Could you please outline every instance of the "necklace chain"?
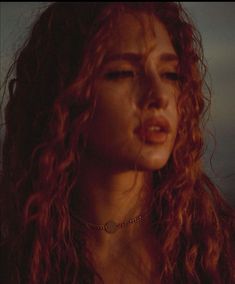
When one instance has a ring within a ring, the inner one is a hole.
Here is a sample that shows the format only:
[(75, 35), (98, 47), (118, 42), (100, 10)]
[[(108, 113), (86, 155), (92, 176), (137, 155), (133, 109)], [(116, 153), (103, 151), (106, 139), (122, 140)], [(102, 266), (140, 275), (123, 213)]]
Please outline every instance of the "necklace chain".
[(123, 228), (131, 224), (137, 223), (138, 222), (142, 222), (145, 215), (140, 215), (128, 220), (121, 223), (116, 223), (115, 221), (111, 220), (102, 225), (90, 223), (84, 220), (77, 216), (73, 215), (72, 215), (75, 219), (76, 220), (84, 225), (89, 229), (100, 230), (104, 230), (108, 233), (114, 233), (119, 229)]

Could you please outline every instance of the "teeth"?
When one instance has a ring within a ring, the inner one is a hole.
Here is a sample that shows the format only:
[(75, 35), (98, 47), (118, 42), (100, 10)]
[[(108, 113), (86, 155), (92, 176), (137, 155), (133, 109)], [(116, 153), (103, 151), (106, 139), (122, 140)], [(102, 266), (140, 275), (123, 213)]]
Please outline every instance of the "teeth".
[(148, 127), (148, 130), (153, 131), (160, 131), (161, 129), (161, 127), (157, 126), (152, 126)]

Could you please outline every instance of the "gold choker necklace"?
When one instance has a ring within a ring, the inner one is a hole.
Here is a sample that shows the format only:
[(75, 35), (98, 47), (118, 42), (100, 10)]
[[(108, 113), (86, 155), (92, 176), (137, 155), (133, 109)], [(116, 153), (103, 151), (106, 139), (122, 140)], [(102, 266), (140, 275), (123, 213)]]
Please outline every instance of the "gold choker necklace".
[(116, 223), (115, 221), (111, 220), (110, 220), (103, 225), (100, 225), (87, 222), (79, 217), (74, 215), (72, 215), (75, 219), (76, 220), (84, 225), (89, 229), (99, 230), (103, 230), (110, 234), (114, 233), (119, 229), (123, 228), (131, 224), (137, 223), (138, 222), (142, 222), (145, 215), (140, 215), (129, 220), (121, 223)]

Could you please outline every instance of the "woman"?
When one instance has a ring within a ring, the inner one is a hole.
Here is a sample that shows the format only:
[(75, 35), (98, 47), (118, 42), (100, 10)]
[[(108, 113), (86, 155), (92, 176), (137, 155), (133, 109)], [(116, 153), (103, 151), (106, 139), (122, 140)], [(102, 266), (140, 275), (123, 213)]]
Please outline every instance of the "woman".
[(173, 3), (136, 3), (55, 3), (47, 8), (34, 25), (29, 39), (20, 52), (15, 62), (16, 78), (9, 83), (10, 99), (6, 109), (6, 136), (4, 146), (3, 173), (1, 183), (3, 201), (4, 235), (4, 251), (8, 257), (4, 270), (6, 283), (195, 283), (235, 283), (234, 240), (234, 210), (228, 206), (203, 170), (201, 163), (203, 148), (201, 124), (207, 105), (207, 99), (202, 92), (206, 68), (204, 64), (200, 38), (181, 5)]

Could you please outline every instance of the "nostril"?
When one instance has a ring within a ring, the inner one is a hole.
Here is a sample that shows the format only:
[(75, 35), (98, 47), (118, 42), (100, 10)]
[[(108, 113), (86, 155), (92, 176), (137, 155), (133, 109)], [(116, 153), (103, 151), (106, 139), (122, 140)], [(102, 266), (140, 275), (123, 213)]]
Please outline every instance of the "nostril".
[(167, 98), (163, 96), (160, 96), (153, 99), (150, 99), (147, 103), (147, 108), (151, 109), (155, 108), (154, 109), (166, 108), (168, 104), (168, 100)]

